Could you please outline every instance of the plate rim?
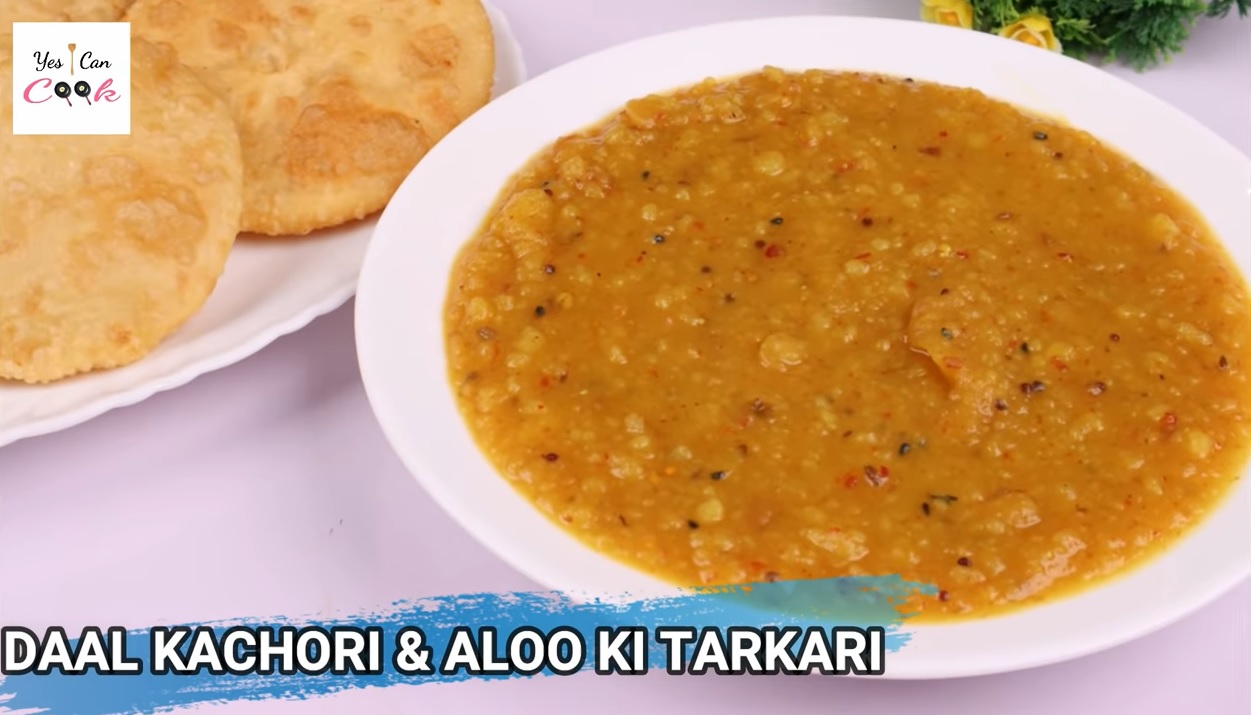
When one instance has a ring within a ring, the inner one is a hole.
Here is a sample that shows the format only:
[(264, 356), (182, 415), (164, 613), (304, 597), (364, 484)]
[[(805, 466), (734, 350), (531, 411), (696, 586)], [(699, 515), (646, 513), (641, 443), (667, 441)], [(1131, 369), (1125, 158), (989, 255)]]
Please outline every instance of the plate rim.
[[(358, 359), (368, 400), (387, 441), (417, 483), (455, 522), (488, 550), (503, 559), (512, 568), (546, 586), (553, 586), (529, 556), (517, 556), (528, 549), (485, 536), (496, 529), (460, 507), (438, 476), (425, 475), (417, 450), (405, 439), (392, 385), (385, 379), (383, 347), (395, 347), (384, 339), (383, 311), (374, 315), (375, 274), (384, 274), (386, 240), (377, 236), (389, 227), (388, 215), (400, 211), (399, 202), (382, 215), (362, 269), (355, 324)], [(1171, 624), (1212, 603), (1251, 576), (1251, 558), (1234, 568), (1224, 568), (1206, 578), (1201, 597), (1187, 600), (1183, 606), (1160, 609), (1108, 637), (1040, 657), (1016, 657), (974, 668), (935, 666), (887, 675), (885, 679), (925, 680), (974, 676), (1028, 669), (1083, 657), (1145, 636)], [(601, 49), (537, 75), (518, 90), (537, 92), (535, 85), (560, 82), (562, 77), (576, 74), (577, 67), (607, 63), (612, 57), (624, 58), (647, 47), (699, 35), (711, 36), (746, 28), (781, 27), (792, 23), (910, 28), (915, 33), (920, 21), (885, 18), (830, 15), (787, 15), (707, 24), (648, 36)], [(1072, 72), (1080, 72), (1151, 108), (1154, 115), (1185, 126), (1188, 143), (1202, 142), (1232, 163), (1235, 159), (1243, 174), (1251, 177), (1251, 162), (1240, 149), (1186, 112), (1138, 86), (1078, 60), (1057, 55), (1050, 61), (1071, 62)], [(944, 42), (953, 42), (960, 32), (964, 42), (1000, 42), (998, 54), (1038, 50), (990, 36), (959, 29), (925, 25), (927, 33), (951, 33)], [(1056, 600), (1062, 604), (1084, 601), (1088, 595), (1146, 571), (1178, 548), (1180, 543), (1124, 574), (1073, 595)], [(925, 624), (906, 629), (914, 633), (966, 630), (973, 624), (995, 624), (1017, 616), (1007, 615), (950, 624)], [(1248, 493), (1245, 483), (1234, 489), (1204, 523), (1210, 526), (1214, 515), (1235, 509)], [(472, 134), (478, 123), (469, 121), (452, 134)], [(1204, 525), (1194, 527), (1181, 541), (1192, 541)], [(679, 82), (668, 88), (655, 88), (661, 93), (690, 83)], [(1044, 605), (1026, 609), (1035, 614), (1052, 606)], [(1231, 239), (1221, 234), (1221, 242), (1229, 249)], [(456, 242), (458, 251), (468, 236)], [(446, 146), (455, 146), (458, 140), (453, 138)]]

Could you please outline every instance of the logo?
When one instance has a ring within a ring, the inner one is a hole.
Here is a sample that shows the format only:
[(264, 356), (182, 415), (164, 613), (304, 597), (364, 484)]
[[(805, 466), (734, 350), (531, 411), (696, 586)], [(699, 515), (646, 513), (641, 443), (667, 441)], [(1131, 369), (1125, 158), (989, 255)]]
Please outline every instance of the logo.
[(130, 89), (130, 23), (13, 23), (13, 135), (130, 135), (131, 106)]

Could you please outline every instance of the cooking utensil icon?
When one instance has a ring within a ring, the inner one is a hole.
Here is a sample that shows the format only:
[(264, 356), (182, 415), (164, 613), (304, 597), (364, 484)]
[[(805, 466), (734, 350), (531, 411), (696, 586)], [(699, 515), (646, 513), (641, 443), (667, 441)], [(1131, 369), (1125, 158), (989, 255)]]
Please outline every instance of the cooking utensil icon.
[(69, 84), (63, 81), (61, 82), (57, 82), (54, 87), (54, 91), (57, 96), (66, 100), (68, 104), (72, 107), (72, 103), (69, 98), (71, 93), (71, 89)]

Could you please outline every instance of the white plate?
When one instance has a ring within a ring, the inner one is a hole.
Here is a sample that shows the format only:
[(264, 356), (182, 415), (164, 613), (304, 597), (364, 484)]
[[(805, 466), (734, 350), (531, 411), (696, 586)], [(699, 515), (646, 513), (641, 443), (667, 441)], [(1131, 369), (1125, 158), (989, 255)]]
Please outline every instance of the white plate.
[[(181, 386), (200, 375), (244, 360), (281, 336), (297, 330), (345, 303), (354, 293), (365, 250), (378, 218), (373, 218), (295, 239), (262, 239), (240, 236), (216, 289), (199, 313), (143, 360), (118, 370), (92, 373), (49, 385), (35, 386), (0, 382), (0, 447), (17, 440), (69, 428), (115, 408), (137, 403), (159, 392)], [(522, 52), (503, 13), (484, 2), (494, 29), (497, 61), (494, 89), (496, 98), (524, 81), (526, 74)]]
[[(1192, 201), (1231, 250), (1245, 274), (1251, 266), (1251, 212), (1248, 205), (1248, 158), (1192, 119), (1150, 95), (1091, 66), (1029, 46), (988, 35), (912, 22), (862, 18), (805, 17), (738, 22), (660, 36), (595, 54), (534, 79), (458, 127), (407, 179), (381, 218), (365, 262), (356, 310), (358, 350), (365, 388), (384, 431), (402, 460), (436, 501), (480, 541), (525, 574), (550, 587), (584, 593), (672, 593), (672, 589), (586, 548), (547, 520), (501, 478), (479, 452), (458, 413), (446, 375), (442, 313), (451, 266), (461, 244), (474, 233), (503, 185), (527, 160), (558, 137), (598, 121), (630, 98), (771, 65), (792, 69), (820, 68), (871, 71), (972, 87), (1022, 107), (1068, 120), (1136, 158)], [(1247, 520), (1249, 487), (1245, 478), (1231, 499), (1174, 549), (1149, 565), (1082, 595), (1008, 616), (959, 624), (911, 627), (913, 640), (889, 660), (887, 678), (932, 678), (966, 676), (1025, 668), (1081, 656), (1143, 635), (1202, 607), (1251, 573), (1251, 520)]]

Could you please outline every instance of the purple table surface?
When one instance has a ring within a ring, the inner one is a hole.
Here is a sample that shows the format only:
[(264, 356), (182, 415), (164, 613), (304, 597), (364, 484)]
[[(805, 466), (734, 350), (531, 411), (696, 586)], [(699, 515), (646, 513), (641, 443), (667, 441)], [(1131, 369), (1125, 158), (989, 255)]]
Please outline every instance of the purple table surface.
[[(119, 624), (134, 627), (269, 614), (315, 614), (338, 609), (370, 609), (405, 597), (529, 588), (536, 587), (471, 539), (433, 504), (390, 451), (367, 405), (355, 361), (351, 303), (235, 366), (73, 429), (0, 448), (0, 623), (33, 627)], [(1251, 591), (1245, 583), (1192, 617), (1133, 643), (1065, 664), (998, 676), (939, 682), (898, 682), (811, 678), (645, 676), (640, 679), (575, 677), (424, 685), (352, 692), (316, 700), (218, 705), (203, 710), (221, 715), (522, 711), (625, 713), (714, 711), (720, 713), (755, 712), (777, 707), (787, 712), (1053, 715), (1057, 713), (1247, 713), (1249, 704), (1248, 605)], [(916, 19), (918, 3), (911, 0), (494, 0), (510, 19), (534, 75), (605, 46), (663, 31), (727, 20), (779, 14), (876, 14)], [(1251, 95), (1251, 22), (1231, 19), (1201, 23), (1186, 52), (1167, 66), (1139, 75), (1122, 68), (1109, 69), (1187, 111), (1249, 154), (1248, 99)]]

